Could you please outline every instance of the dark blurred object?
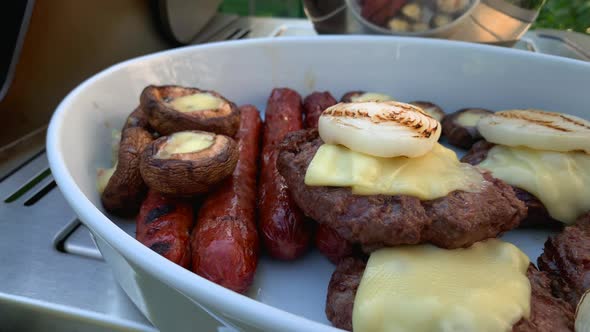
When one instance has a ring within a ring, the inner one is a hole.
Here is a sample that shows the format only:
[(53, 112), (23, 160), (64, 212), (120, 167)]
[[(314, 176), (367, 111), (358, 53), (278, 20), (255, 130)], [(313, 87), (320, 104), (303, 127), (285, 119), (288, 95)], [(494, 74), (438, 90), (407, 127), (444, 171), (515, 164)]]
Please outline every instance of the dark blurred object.
[(8, 144), (27, 132), (45, 126), (58, 103), (72, 89), (84, 79), (111, 65), (130, 58), (174, 47), (197, 33), (213, 10), (197, 10), (206, 2), (194, 0), (114, 0), (92, 1), (64, 0), (20, 0), (6, 2), (0, 12), (3, 28), (0, 53), (0, 110), (4, 124), (0, 137), (0, 147)]
[(395, 16), (408, 1), (406, 0), (363, 0), (361, 6), (361, 15), (368, 20), (376, 24), (381, 26), (386, 25), (389, 19)]
[(363, 34), (376, 34), (439, 38), (513, 46), (522, 36), (536, 19), (539, 9), (543, 5), (544, 0), (519, 1), (515, 0), (460, 0), (350, 0), (330, 1), (329, 7), (318, 1), (304, 0), (306, 12), (318, 33)]
[(3, 22), (3, 32), (0, 36), (0, 42), (3, 46), (0, 50), (0, 101), (4, 97), (10, 85), (16, 64), (21, 51), (22, 45), (29, 23), (34, 1), (29, 1), (24, 0), (20, 1), (13, 1), (5, 3), (0, 13), (0, 22)]
[(321, 34), (329, 34), (338, 33), (347, 29), (347, 21), (346, 16), (341, 14), (346, 12), (347, 7), (342, 0), (303, 0), (305, 13), (309, 19), (309, 20), (313, 22), (316, 31)]
[(210, 0), (206, 1), (192, 0), (156, 0), (157, 10), (158, 16), (160, 20), (160, 26), (168, 39), (179, 45), (184, 45), (190, 43), (197, 35), (211, 20), (217, 12), (222, 0)]

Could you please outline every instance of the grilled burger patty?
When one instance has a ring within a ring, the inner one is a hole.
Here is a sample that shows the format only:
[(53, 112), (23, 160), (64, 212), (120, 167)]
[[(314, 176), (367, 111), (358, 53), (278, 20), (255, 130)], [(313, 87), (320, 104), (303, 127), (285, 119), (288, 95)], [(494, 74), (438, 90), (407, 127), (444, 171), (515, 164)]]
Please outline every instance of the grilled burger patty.
[(581, 297), (590, 287), (590, 212), (578, 219), (575, 225), (566, 227), (560, 234), (551, 237), (546, 241), (543, 254), (539, 258), (537, 262), (540, 270), (547, 272), (553, 281), (552, 286), (553, 294), (566, 300), (574, 307), (577, 305)]
[[(527, 332), (564, 331), (573, 331), (574, 318), (573, 313), (581, 297), (590, 287), (590, 212), (578, 219), (575, 225), (566, 227), (561, 233), (546, 240), (543, 254), (538, 259), (538, 264), (540, 271), (531, 265), (527, 273), (532, 288), (531, 307), (531, 315), (529, 319), (522, 319), (514, 326), (513, 331)], [(350, 257), (343, 260), (338, 264), (329, 284), (326, 305), (326, 314), (328, 318), (336, 327), (352, 330), (352, 314), (354, 299), (366, 265), (365, 260), (355, 257)]]
[[(533, 195), (526, 191), (516, 187), (513, 187), (517, 197), (527, 206), (528, 212), (527, 217), (521, 221), (521, 225), (526, 226), (545, 226), (558, 227), (562, 226), (562, 223), (550, 217), (549, 213), (543, 204)], [(487, 158), (488, 152), (496, 145), (485, 140), (481, 140), (472, 146), (472, 147), (463, 157), (460, 161), (473, 165), (477, 165)]]
[[(574, 316), (572, 306), (568, 303), (551, 295), (551, 280), (545, 272), (538, 271), (532, 264), (527, 271), (527, 275), (530, 281), (532, 290), (531, 301), (531, 314), (529, 319), (522, 319), (514, 325), (513, 332), (557, 332), (574, 330)], [(351, 257), (341, 260), (333, 274), (328, 287), (326, 306), (326, 316), (336, 327), (350, 331), (352, 330), (352, 317), (354, 300), (366, 265), (364, 261), (358, 258)]]
[(348, 241), (362, 244), (365, 251), (371, 251), (384, 246), (393, 246), (403, 244), (415, 244), (429, 242), (443, 248), (451, 248), (466, 247), (478, 241), (494, 237), (503, 232), (515, 228), (526, 214), (526, 207), (516, 196), (512, 187), (486, 173), (484, 177), (487, 183), (480, 192), (473, 192), (454, 191), (444, 197), (429, 201), (422, 201), (417, 198), (403, 195), (389, 196), (383, 195), (354, 196), (349, 188), (339, 187), (306, 186), (304, 180), (307, 168), (318, 149), (323, 143), (315, 129), (293, 132), (286, 137), (281, 146), (277, 164), (279, 172), (285, 179), (294, 200), (306, 215), (332, 228)]

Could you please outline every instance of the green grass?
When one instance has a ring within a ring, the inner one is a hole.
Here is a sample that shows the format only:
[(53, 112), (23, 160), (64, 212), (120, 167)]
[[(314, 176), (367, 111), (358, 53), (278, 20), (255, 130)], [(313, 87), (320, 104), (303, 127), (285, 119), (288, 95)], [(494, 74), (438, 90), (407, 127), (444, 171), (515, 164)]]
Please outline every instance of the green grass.
[[(296, 17), (304, 17), (302, 5), (300, 0), (293, 0), (289, 1), (285, 0), (255, 0), (255, 16)], [(249, 0), (224, 0), (219, 11), (227, 13), (235, 13), (241, 15), (250, 15), (249, 10)]]
[(590, 0), (548, 0), (541, 12), (534, 26), (536, 28), (548, 28), (564, 30), (571, 30), (590, 34)]
[[(547, 28), (565, 30), (571, 30), (590, 34), (590, 0), (547, 0), (533, 28)], [(304, 17), (301, 4), (301, 1), (271, 0), (256, 0), (256, 10), (255, 15), (260, 16), (299, 17)], [(248, 4), (248, 0), (224, 0), (221, 7), (221, 12), (234, 13), (242, 15), (249, 15)], [(528, 8), (536, 8), (542, 4), (544, 0), (506, 0)]]

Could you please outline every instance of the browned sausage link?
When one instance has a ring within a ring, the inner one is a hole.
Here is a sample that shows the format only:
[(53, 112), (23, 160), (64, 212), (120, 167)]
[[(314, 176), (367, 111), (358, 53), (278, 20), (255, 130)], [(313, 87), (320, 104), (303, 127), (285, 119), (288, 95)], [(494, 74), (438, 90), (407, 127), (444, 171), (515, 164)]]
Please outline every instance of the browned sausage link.
[(284, 180), (277, 170), (276, 165), (278, 154), (277, 146), (284, 138), (287, 133), (302, 129), (302, 107), (300, 94), (292, 90), (283, 88), (273, 90), (267, 104), (265, 115), (266, 120), (264, 129), (261, 173), (259, 191), (259, 225), (264, 244), (267, 251), (272, 257), (287, 260), (296, 259), (306, 252), (310, 244), (312, 229), (311, 225), (291, 198)]
[(342, 237), (334, 230), (326, 225), (320, 224), (316, 231), (315, 244), (319, 251), (331, 261), (336, 264), (343, 258), (351, 256), (353, 253), (353, 245)]
[(136, 220), (136, 239), (143, 244), (171, 261), (186, 268), (190, 268), (190, 246), (189, 239), (190, 233), (193, 223), (193, 207), (190, 203), (181, 199), (166, 197), (154, 191), (150, 190), (147, 197), (141, 206), (139, 214)]
[[(331, 261), (336, 264), (343, 258), (352, 255), (353, 251), (353, 246), (335, 231), (326, 225), (319, 225), (315, 237), (315, 244), (319, 251)], [(325, 109), (338, 103), (333, 96), (328, 92), (314, 92), (305, 98), (304, 102), (305, 122), (305, 129), (317, 128), (320, 115)]]
[(206, 198), (199, 212), (196, 225), (191, 235), (192, 267), (194, 272), (220, 285), (238, 292), (245, 292), (251, 284), (253, 280), (259, 257), (259, 244), (258, 231), (256, 227), (256, 189), (257, 163), (260, 149), (259, 145), (261, 128), (262, 124), (258, 110), (253, 106), (248, 105), (240, 108), (241, 116), (241, 122), (236, 136), (239, 152), (238, 162), (232, 176), (224, 181), (220, 187)]
[(305, 119), (304, 124), (306, 129), (311, 128), (317, 128), (319, 118), (322, 112), (329, 107), (335, 105), (337, 102), (333, 96), (329, 92), (315, 92), (307, 96), (304, 100), (304, 107)]

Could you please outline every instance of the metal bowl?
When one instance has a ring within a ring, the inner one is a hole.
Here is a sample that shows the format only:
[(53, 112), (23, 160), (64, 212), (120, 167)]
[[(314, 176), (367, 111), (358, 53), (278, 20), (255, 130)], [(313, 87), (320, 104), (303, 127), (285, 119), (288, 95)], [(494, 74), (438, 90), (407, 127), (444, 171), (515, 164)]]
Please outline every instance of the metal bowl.
[[(499, 44), (509, 46), (514, 44), (530, 27), (537, 17), (539, 12), (545, 1), (541, 0), (471, 0), (466, 9), (455, 15), (448, 24), (421, 31), (394, 31), (382, 25), (377, 24), (362, 16), (361, 0), (304, 0), (304, 7), (306, 15), (314, 25), (317, 32), (321, 34), (383, 34), (420, 37), (442, 38), (475, 42)], [(418, 1), (414, 0), (405, 3), (415, 3)], [(422, 0), (423, 5), (428, 1)]]

